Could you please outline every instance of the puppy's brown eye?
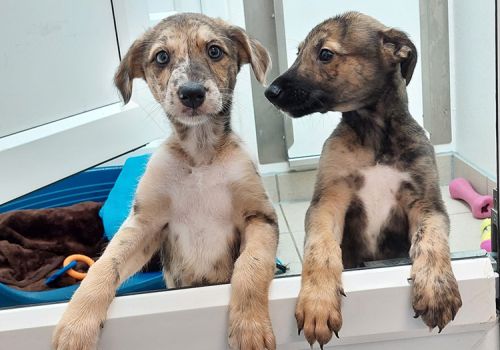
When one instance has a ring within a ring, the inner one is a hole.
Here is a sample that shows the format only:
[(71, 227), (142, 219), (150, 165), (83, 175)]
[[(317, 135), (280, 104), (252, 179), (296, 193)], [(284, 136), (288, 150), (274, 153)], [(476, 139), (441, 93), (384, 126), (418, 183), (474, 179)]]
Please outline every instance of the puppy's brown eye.
[(335, 54), (331, 51), (327, 49), (321, 49), (319, 55), (319, 60), (322, 62), (328, 62), (333, 59), (334, 55)]
[(208, 54), (211, 59), (216, 60), (220, 59), (222, 57), (223, 53), (222, 49), (219, 46), (215, 45), (211, 45), (208, 49)]
[(156, 62), (161, 65), (164, 65), (168, 63), (169, 61), (169, 56), (167, 52), (165, 51), (161, 51), (156, 54)]

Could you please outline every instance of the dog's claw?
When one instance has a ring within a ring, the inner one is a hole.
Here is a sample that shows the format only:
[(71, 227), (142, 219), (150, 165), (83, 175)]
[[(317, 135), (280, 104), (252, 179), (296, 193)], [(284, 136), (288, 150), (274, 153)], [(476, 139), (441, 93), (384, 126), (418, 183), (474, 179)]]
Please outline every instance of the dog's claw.
[(343, 297), (347, 297), (343, 289), (340, 289), (339, 292)]
[(414, 316), (413, 317), (414, 319), (418, 318), (421, 314), (420, 312), (416, 311)]
[(440, 326), (438, 326), (438, 333), (439, 335), (442, 331), (444, 329)]
[(320, 344), (320, 349), (323, 350), (325, 350), (323, 348), (323, 344)]
[(302, 329), (300, 328), (298, 328), (298, 335), (300, 336)]
[(336, 337), (339, 338), (338, 331), (333, 331)]

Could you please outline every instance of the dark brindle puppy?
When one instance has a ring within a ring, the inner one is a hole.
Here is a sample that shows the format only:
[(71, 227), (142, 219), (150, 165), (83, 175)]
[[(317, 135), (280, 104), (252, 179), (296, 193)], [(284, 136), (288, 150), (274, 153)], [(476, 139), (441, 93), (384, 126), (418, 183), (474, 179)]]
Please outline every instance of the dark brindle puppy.
[(413, 282), (413, 309), (429, 327), (442, 329), (451, 321), (462, 304), (456, 280), (451, 269), (448, 241), (449, 221), (440, 193), (434, 151), (423, 130), (411, 116), (408, 109), (406, 86), (410, 81), (417, 59), (416, 48), (405, 33), (386, 27), (374, 19), (360, 13), (348, 13), (325, 21), (313, 29), (299, 48), (297, 59), (289, 70), (275, 80), (266, 91), (267, 98), (274, 104), (294, 117), (300, 117), (314, 112), (343, 111), (341, 122), (324, 144), (314, 194), (306, 218), (306, 238), (301, 291), (297, 302), (296, 315), (299, 331), (303, 328), (307, 339), (312, 345), (316, 340), (322, 345), (330, 340), (333, 333), (337, 334), (342, 325), (341, 308), (342, 283), (341, 274), (343, 267), (349, 268), (359, 266), (366, 260), (396, 258), (409, 254), (413, 263), (411, 275)]

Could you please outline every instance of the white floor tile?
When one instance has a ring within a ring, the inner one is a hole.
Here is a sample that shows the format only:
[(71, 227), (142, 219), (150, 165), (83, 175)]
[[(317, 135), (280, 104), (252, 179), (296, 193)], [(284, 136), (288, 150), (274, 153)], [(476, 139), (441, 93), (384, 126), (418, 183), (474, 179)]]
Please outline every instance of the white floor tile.
[(281, 203), (286, 221), (291, 232), (300, 231), (304, 231), (304, 221), (306, 212), (309, 206), (310, 201), (301, 201), (299, 202), (289, 202)]
[(450, 249), (453, 252), (472, 250), (476, 250), (480, 249), (481, 234), (480, 230), (481, 220), (474, 219), (470, 213), (464, 213), (462, 214), (458, 214), (450, 215), (450, 235), (449, 239)]
[(292, 237), (287, 233), (280, 234), (277, 255), (284, 265), (288, 267), (289, 269), (285, 275), (296, 275), (301, 273), (302, 267), (302, 263), (292, 239)]
[(449, 192), (448, 186), (441, 186), (441, 189), (442, 197), (444, 201), (449, 215), (464, 213), (469, 213), (471, 212), (469, 207), (464, 201), (452, 199)]
[(316, 177), (316, 169), (311, 171), (307, 171), (283, 173), (277, 176), (280, 200), (283, 201), (287, 201), (310, 200), (312, 196)]

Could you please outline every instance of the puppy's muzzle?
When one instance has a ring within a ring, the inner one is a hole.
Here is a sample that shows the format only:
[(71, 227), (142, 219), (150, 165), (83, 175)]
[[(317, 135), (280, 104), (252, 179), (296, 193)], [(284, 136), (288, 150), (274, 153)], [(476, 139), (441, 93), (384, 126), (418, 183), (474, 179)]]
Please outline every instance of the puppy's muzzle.
[(206, 93), (206, 89), (202, 84), (193, 82), (188, 82), (181, 86), (178, 90), (178, 95), (181, 102), (184, 106), (188, 107), (193, 109), (193, 110), (202, 105), (205, 99)]
[(278, 85), (272, 84), (265, 90), (265, 95), (267, 99), (271, 102), (272, 102), (278, 99), (280, 94), (282, 91), (280, 87)]
[(324, 105), (318, 95), (319, 91), (305, 78), (298, 79), (289, 73), (286, 73), (275, 80), (265, 91), (265, 95), (268, 100), (277, 107), (286, 112), (293, 117), (300, 117), (318, 111), (323, 112), (325, 109)]

